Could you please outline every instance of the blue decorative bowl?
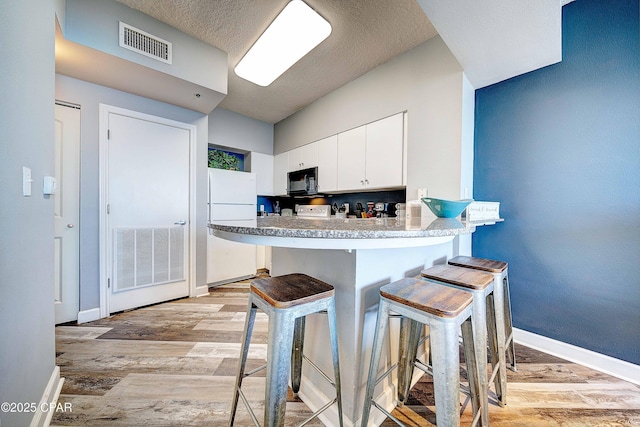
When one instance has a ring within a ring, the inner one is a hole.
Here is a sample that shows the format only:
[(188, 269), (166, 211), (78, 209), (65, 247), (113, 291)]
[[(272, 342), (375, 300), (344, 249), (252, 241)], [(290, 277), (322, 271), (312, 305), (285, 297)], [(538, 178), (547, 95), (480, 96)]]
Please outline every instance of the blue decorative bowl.
[(425, 203), (436, 216), (442, 218), (455, 218), (460, 215), (463, 211), (474, 199), (467, 199), (455, 201), (440, 199), (430, 197), (426, 197), (421, 199), (423, 203)]

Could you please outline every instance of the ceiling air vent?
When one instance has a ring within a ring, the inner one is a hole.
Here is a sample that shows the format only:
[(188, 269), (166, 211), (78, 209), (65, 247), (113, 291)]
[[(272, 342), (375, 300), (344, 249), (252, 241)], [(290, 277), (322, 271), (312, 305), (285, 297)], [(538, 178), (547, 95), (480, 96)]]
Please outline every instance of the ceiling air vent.
[(172, 44), (164, 40), (136, 28), (119, 21), (119, 45), (122, 47), (169, 64), (172, 64)]

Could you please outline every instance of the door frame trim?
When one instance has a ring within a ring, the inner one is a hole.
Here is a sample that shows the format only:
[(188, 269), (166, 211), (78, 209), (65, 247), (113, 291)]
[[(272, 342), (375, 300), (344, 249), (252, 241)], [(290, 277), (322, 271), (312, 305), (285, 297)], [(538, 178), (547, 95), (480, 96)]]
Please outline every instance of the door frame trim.
[[(74, 291), (75, 307), (75, 319), (65, 320), (61, 323), (78, 319), (80, 311), (80, 294), (81, 272), (80, 268), (82, 261), (81, 241), (82, 239), (82, 225), (80, 221), (82, 201), (80, 196), (81, 176), (82, 164), (81, 166), (82, 128), (82, 110), (81, 105), (60, 100), (56, 98), (54, 101), (54, 108), (59, 106), (64, 108), (73, 110), (78, 113), (77, 122), (77, 128), (78, 136), (77, 143), (74, 148), (75, 155), (77, 159), (74, 166), (77, 168), (73, 191), (76, 205), (76, 217), (77, 243), (76, 241), (77, 253), (73, 255), (76, 259), (76, 270), (77, 280)], [(63, 156), (61, 169), (57, 172), (61, 175), (56, 177), (64, 184), (62, 177), (69, 163), (69, 159)], [(59, 190), (56, 197), (60, 197), (61, 206), (65, 203)], [(56, 325), (61, 319), (58, 318), (58, 309), (56, 306)], [(62, 291), (69, 291), (69, 288), (62, 285)], [(63, 155), (64, 150), (58, 154)], [(61, 303), (65, 304), (64, 299)], [(68, 193), (63, 190), (63, 193)]]
[(99, 107), (99, 253), (100, 318), (104, 318), (109, 316), (110, 289), (107, 285), (108, 276), (111, 259), (108, 249), (107, 206), (107, 140), (108, 120), (109, 114), (113, 113), (133, 118), (171, 126), (189, 131), (189, 226), (187, 256), (188, 260), (187, 264), (189, 285), (189, 296), (196, 296), (196, 202), (195, 191), (196, 187), (197, 145), (197, 129), (195, 125), (101, 103)]

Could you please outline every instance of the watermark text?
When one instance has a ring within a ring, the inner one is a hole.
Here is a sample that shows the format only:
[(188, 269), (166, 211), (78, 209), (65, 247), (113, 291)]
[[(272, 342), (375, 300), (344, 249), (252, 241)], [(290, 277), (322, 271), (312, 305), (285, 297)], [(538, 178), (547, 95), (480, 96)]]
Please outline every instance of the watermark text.
[(72, 402), (45, 402), (41, 403), (27, 402), (2, 402), (0, 405), (0, 412), (5, 413), (34, 413), (39, 411), (42, 412), (73, 412)]

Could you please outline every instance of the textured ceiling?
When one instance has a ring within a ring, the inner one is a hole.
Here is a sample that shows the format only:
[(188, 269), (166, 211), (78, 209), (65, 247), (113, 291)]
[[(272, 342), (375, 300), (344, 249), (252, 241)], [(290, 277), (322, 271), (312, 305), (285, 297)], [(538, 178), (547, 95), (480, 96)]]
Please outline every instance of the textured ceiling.
[(306, 0), (304, 1), (332, 24), (332, 34), (321, 44), (267, 87), (261, 87), (237, 77), (232, 69), (288, 2), (288, 0), (117, 0), (127, 5), (228, 53), (229, 68), (228, 93), (220, 107), (271, 123), (276, 123), (325, 95), (371, 70), (377, 66), (435, 36), (437, 33), (415, 0)]

